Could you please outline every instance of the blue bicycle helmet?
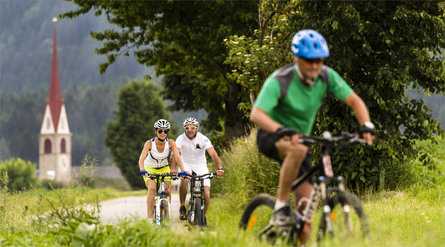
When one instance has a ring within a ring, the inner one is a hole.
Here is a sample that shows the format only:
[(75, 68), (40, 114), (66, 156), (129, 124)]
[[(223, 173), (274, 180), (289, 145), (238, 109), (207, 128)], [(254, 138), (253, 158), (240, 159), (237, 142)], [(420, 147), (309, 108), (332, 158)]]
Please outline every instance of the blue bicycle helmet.
[(305, 58), (309, 59), (318, 58), (325, 58), (329, 56), (329, 49), (328, 45), (326, 41), (322, 35), (316, 31), (311, 29), (306, 29), (298, 32), (294, 35), (291, 46), (292, 53), (296, 56)]

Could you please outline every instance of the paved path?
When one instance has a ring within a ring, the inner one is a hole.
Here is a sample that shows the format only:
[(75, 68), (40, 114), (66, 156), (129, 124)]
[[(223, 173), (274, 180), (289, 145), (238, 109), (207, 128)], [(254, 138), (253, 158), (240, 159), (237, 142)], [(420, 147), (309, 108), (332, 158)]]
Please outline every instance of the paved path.
[[(136, 197), (126, 197), (113, 199), (101, 202), (101, 206), (100, 217), (103, 224), (115, 224), (121, 220), (125, 218), (137, 217), (142, 219), (147, 218), (146, 200), (146, 196), (140, 196)], [(179, 222), (179, 195), (175, 192), (172, 196), (170, 208), (170, 218), (172, 222)]]

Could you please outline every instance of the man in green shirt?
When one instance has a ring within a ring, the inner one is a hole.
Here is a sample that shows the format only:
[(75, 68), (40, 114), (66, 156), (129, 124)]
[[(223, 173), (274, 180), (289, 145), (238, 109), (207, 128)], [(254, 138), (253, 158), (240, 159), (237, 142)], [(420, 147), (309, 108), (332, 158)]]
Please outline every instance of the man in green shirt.
[[(278, 198), (276, 202), (273, 223), (278, 226), (284, 226), (294, 224), (296, 219), (292, 216), (289, 198), (292, 183), (299, 174), (303, 174), (311, 168), (311, 161), (307, 146), (298, 143), (299, 134), (310, 135), (317, 112), (321, 105), (323, 96), (329, 92), (348, 105), (355, 113), (360, 126), (360, 133), (370, 146), (374, 139), (375, 131), (366, 106), (363, 101), (347, 84), (338, 73), (323, 64), (324, 59), (329, 56), (329, 49), (326, 41), (323, 36), (314, 30), (306, 29), (296, 33), (293, 39), (291, 47), (295, 62), (277, 70), (266, 80), (258, 96), (250, 115), (250, 120), (259, 126), (257, 141), (259, 150), (267, 156), (281, 162), (281, 166), (278, 193)], [(294, 191), (295, 203), (304, 198), (309, 198), (313, 186), (310, 181), (306, 181)], [(306, 225), (304, 233), (310, 232), (310, 221)]]

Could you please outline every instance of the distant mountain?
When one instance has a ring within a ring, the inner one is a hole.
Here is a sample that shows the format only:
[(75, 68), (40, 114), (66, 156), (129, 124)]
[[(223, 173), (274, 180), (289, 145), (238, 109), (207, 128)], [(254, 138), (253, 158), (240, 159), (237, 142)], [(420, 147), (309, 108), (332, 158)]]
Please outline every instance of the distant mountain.
[[(48, 87), (51, 64), (53, 25), (52, 19), (62, 13), (75, 9), (75, 5), (70, 2), (59, 0), (0, 0), (0, 89), (2, 93), (14, 92), (35, 91), (36, 89)], [(57, 21), (57, 31), (59, 66), (60, 77), (62, 90), (70, 86), (80, 84), (100, 84), (106, 81), (119, 81), (123, 78), (138, 78), (151, 73), (151, 69), (137, 63), (135, 57), (119, 57), (116, 63), (110, 66), (105, 74), (100, 75), (98, 65), (106, 60), (105, 56), (100, 56), (94, 53), (94, 49), (102, 46), (98, 42), (90, 37), (89, 30), (101, 31), (107, 28), (117, 28), (109, 24), (105, 17), (97, 17), (92, 14), (87, 14), (75, 19), (65, 19)]]

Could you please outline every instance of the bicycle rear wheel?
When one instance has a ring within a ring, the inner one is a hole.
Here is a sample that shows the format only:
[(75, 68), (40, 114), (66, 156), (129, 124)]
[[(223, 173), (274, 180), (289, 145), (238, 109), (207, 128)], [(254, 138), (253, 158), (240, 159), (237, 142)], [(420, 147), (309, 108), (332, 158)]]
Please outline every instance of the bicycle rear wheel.
[(331, 209), (332, 232), (329, 232), (326, 220), (326, 215), (323, 211), (320, 221), (317, 234), (317, 240), (321, 241), (328, 237), (333, 238), (334, 236), (343, 239), (349, 237), (366, 237), (369, 233), (369, 224), (364, 210), (358, 198), (354, 195), (346, 191), (342, 191), (338, 188), (332, 187), (334, 188), (328, 188), (328, 204)]

